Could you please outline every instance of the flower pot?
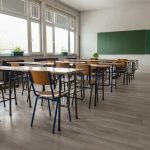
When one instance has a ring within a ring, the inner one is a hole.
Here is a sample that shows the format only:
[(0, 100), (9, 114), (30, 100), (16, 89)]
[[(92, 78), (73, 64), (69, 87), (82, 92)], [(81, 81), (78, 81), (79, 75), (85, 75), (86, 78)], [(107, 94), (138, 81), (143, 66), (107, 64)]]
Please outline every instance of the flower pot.
[(24, 52), (12, 52), (12, 56), (23, 56)]
[(68, 52), (61, 52), (61, 55), (65, 56), (68, 55)]

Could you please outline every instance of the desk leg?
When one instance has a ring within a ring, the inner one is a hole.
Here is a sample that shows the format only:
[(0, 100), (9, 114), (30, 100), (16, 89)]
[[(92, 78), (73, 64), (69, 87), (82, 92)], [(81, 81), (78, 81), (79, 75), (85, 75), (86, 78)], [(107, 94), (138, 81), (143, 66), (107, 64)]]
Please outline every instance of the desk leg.
[(99, 70), (100, 69), (96, 68), (96, 74), (95, 78), (96, 82), (95, 85), (95, 95), (94, 106), (96, 106), (96, 104), (98, 96), (98, 84), (97, 82), (98, 78), (98, 74)]
[(109, 66), (109, 86), (111, 83), (111, 68)]
[(77, 105), (77, 101), (76, 88), (76, 77), (77, 75), (75, 73), (74, 78), (74, 83), (75, 81), (74, 86), (74, 88), (75, 92), (74, 90), (75, 95), (74, 93), (75, 103), (75, 116), (77, 120), (78, 118), (78, 114)]
[(30, 109), (32, 107), (31, 104), (30, 89), (29, 83), (28, 72), (27, 74), (27, 82), (28, 94), (29, 105)]
[(12, 106), (11, 99), (12, 101), (11, 95), (12, 91), (11, 93), (11, 74), (12, 74), (10, 70), (9, 72), (9, 115), (12, 116)]
[(59, 100), (58, 107), (58, 131), (61, 131), (61, 96), (62, 84), (62, 80), (61, 82), (62, 75), (58, 75), (59, 81), (59, 97), (58, 102)]
[(102, 100), (104, 100), (104, 71), (106, 70), (102, 70)]
[(70, 81), (71, 75), (69, 73), (68, 78), (68, 91), (67, 104), (69, 116), (69, 120), (71, 123), (71, 119), (70, 106), (70, 95), (71, 85)]
[(111, 91), (112, 93), (113, 85), (113, 67), (115, 66), (112, 66), (111, 71)]

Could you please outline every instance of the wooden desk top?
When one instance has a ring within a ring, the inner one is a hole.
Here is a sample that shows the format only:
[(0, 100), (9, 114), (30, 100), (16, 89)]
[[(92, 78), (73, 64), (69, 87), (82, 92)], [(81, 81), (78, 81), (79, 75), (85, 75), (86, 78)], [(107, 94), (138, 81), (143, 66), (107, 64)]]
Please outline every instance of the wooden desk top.
[(39, 67), (33, 66), (35, 67), (31, 66), (18, 66), (14, 67), (10, 66), (0, 66), (0, 70), (7, 71), (21, 71), (25, 72), (32, 71), (38, 71), (51, 72), (53, 74), (67, 74), (79, 72), (82, 70), (79, 69), (67, 68), (63, 68), (49, 67)]
[[(77, 62), (63, 61), (57, 61), (53, 62), (49, 61), (41, 61), (39, 62), (8, 62), (8, 64), (14, 64), (27, 65), (32, 65), (45, 66), (54, 66), (55, 64), (55, 62), (59, 62), (62, 63), (60, 62), (65, 63), (69, 63), (71, 67), (72, 66), (74, 66), (72, 65), (79, 63)], [(79, 62), (82, 63), (86, 63), (84, 62)]]
[(25, 65), (35, 65), (44, 66), (48, 65), (53, 66), (54, 64), (54, 62), (51, 62), (42, 61), (38, 62), (8, 62), (8, 64), (18, 64), (22, 65), (20, 64)]
[(110, 63), (99, 63), (99, 65), (104, 65), (117, 66), (123, 66), (124, 64), (125, 63), (120, 63), (112, 62)]
[(110, 67), (110, 65), (100, 64), (91, 64), (90, 66), (95, 68), (99, 68), (106, 69)]

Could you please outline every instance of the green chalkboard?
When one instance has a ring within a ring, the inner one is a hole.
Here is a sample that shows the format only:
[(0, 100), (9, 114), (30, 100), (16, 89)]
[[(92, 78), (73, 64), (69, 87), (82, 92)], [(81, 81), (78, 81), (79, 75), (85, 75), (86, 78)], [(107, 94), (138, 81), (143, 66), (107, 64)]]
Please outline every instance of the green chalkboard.
[(146, 32), (146, 41), (145, 45), (146, 43), (145, 48), (145, 54), (150, 54), (150, 31), (148, 29)]
[(149, 54), (150, 52), (150, 31), (146, 30), (136, 30), (134, 31), (126, 31), (110, 32), (106, 32), (98, 33), (97, 38), (97, 45), (98, 53), (101, 54)]

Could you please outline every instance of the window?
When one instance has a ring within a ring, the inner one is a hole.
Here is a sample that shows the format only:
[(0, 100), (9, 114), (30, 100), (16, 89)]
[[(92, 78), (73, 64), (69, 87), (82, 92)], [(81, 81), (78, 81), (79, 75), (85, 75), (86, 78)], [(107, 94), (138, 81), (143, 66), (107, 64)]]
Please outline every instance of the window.
[(55, 22), (54, 21), (54, 12), (48, 9), (46, 9), (46, 15), (45, 13), (46, 22), (51, 23)]
[(7, 11), (16, 13), (20, 15), (26, 16), (26, 1), (24, 0), (1, 0), (2, 9)]
[(75, 20), (74, 19), (70, 19), (70, 29), (73, 30), (75, 29)]
[[(39, 54), (42, 52), (42, 48), (46, 48), (46, 51), (48, 54), (53, 53), (60, 54), (64, 50), (70, 53), (75, 53), (75, 36), (76, 30), (75, 26), (76, 22), (75, 17), (56, 9), (51, 6), (48, 6), (46, 1), (44, 2), (41, 0), (0, 0), (0, 50), (2, 54), (1, 48), (6, 53), (10, 53), (12, 49), (16, 47), (20, 47), (25, 53), (34, 53)], [(45, 20), (41, 19), (41, 15), (45, 15)], [(41, 6), (46, 9), (45, 10), (41, 9)], [(42, 40), (45, 39), (45, 41)]]
[(46, 26), (46, 38), (47, 52), (49, 53), (53, 53), (53, 31), (51, 26)]
[(70, 32), (70, 53), (73, 54), (75, 53), (75, 36), (74, 32)]
[(40, 27), (40, 3), (39, 3), (35, 1), (34, 2), (30, 2), (30, 18), (32, 19), (31, 24), (31, 36), (32, 48), (32, 52), (35, 53), (40, 53), (41, 51), (41, 40), (40, 36), (41, 38)]
[(32, 2), (30, 4), (30, 17), (33, 19), (39, 20), (40, 18), (40, 5)]
[(39, 23), (31, 22), (31, 30), (32, 44), (32, 52), (40, 52), (40, 27)]
[[(46, 31), (47, 54), (48, 53), (54, 53), (60, 54), (62, 51), (63, 50), (73, 54), (74, 52), (75, 54), (75, 18), (66, 14), (49, 7), (50, 6), (47, 6), (45, 12)], [(53, 45), (54, 42), (54, 47)]]
[(4, 53), (10, 53), (12, 49), (16, 48), (14, 47), (19, 47), (26, 53), (28, 53), (28, 48), (27, 31), (27, 20), (19, 18), (6, 15), (2, 14), (0, 14), (0, 49), (4, 50)]
[(61, 53), (63, 49), (64, 50), (68, 52), (68, 30), (63, 29), (61, 28), (55, 27), (55, 53)]
[(68, 28), (68, 17), (66, 16), (55, 12), (55, 25), (62, 28)]

